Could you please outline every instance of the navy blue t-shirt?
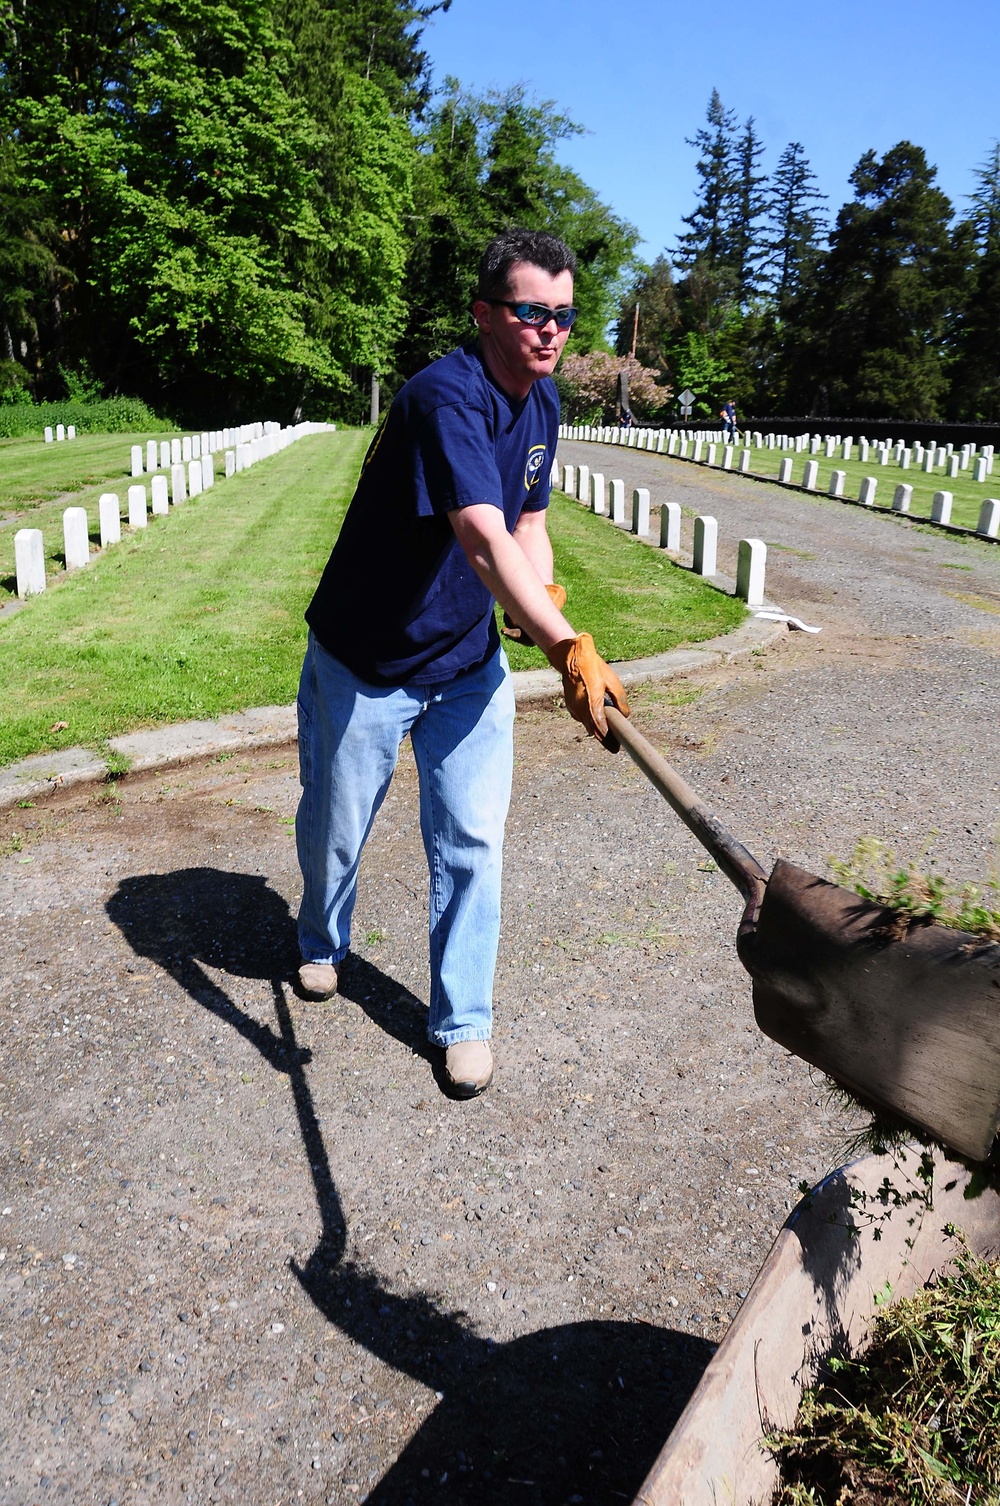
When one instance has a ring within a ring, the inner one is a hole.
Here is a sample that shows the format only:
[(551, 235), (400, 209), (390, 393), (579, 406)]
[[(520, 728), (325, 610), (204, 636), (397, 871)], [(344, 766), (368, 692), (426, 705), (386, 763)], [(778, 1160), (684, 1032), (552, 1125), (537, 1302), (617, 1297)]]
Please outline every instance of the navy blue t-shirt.
[(549, 500), (549, 477), (557, 440), (560, 402), (552, 379), (539, 379), (522, 402), (509, 397), (489, 375), (475, 341), (432, 363), (403, 386), (366, 455), (357, 489), (306, 618), (319, 643), (360, 677), (375, 685), (438, 684), (485, 662), (499, 646), (492, 597), (467, 560), (446, 514), (458, 508), (483, 502), (500, 508), (511, 533), (523, 511), (544, 510)]

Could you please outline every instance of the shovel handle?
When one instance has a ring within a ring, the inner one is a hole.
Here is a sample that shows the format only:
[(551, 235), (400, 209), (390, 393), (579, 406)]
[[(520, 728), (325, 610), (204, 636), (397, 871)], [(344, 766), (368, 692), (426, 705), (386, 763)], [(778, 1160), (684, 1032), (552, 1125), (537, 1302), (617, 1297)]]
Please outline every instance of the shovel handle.
[(763, 897), (768, 875), (750, 852), (728, 832), (678, 773), (613, 705), (604, 707), (610, 729), (632, 759), (662, 795), (747, 901), (744, 923), (752, 923)]

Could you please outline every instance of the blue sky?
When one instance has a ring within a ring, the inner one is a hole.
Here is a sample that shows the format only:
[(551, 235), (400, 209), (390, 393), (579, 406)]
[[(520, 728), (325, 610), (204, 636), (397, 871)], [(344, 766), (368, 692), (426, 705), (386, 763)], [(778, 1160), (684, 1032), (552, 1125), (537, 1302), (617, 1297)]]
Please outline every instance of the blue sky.
[(864, 150), (882, 152), (904, 138), (923, 146), (939, 172), (938, 182), (961, 212), (974, 185), (972, 173), (1000, 134), (1000, 93), (996, 85), (996, 3), (838, 0), (838, 4), (763, 0), (755, 4), (680, 5), (674, 0), (640, 0), (616, 5), (606, 0), (454, 0), (450, 12), (433, 17), (422, 37), (438, 84), (450, 73), (475, 90), (522, 83), (539, 99), (552, 98), (589, 133), (563, 143), (560, 153), (615, 211), (638, 227), (648, 259), (673, 242), (695, 192), (694, 151), (684, 143), (702, 123), (713, 86), (741, 121), (753, 114), (766, 149), (762, 166), (770, 172), (788, 141), (801, 141), (833, 214), (850, 194), (848, 175)]

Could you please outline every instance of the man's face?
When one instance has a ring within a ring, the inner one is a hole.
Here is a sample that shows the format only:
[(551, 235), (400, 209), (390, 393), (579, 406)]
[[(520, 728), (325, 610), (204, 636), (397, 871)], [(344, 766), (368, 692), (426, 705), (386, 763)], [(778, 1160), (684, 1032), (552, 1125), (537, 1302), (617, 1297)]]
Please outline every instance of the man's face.
[[(479, 300), (473, 307), (483, 343), (502, 385), (526, 394), (533, 382), (552, 373), (570, 333), (569, 329), (559, 330), (554, 319), (540, 327), (522, 324), (508, 307)], [(510, 274), (507, 301), (539, 303), (553, 309), (572, 305), (574, 279), (568, 269), (554, 276), (527, 263), (515, 263)]]

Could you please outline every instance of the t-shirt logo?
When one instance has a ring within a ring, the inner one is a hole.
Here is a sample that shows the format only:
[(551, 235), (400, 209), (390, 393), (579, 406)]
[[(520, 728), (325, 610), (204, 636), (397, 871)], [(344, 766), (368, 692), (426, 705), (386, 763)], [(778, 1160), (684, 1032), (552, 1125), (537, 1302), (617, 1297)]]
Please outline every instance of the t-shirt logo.
[(536, 484), (544, 461), (546, 450), (546, 445), (534, 445), (529, 451), (525, 468), (524, 479), (525, 490), (529, 490)]

